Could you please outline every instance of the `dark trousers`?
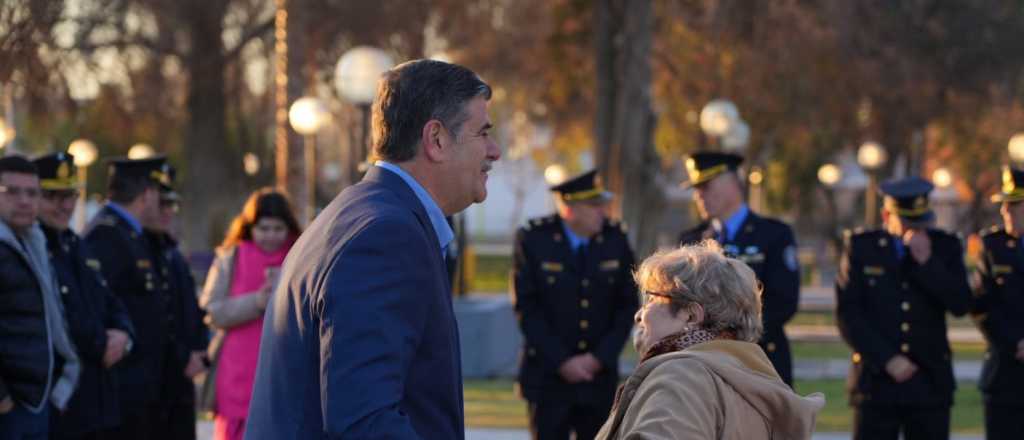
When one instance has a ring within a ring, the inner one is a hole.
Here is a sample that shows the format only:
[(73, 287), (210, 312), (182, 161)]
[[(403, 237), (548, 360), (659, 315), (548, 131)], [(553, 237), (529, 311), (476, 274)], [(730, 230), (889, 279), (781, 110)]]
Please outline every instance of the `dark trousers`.
[(605, 402), (594, 404), (577, 404), (560, 401), (543, 400), (538, 402), (528, 402), (528, 414), (532, 440), (568, 440), (573, 431), (576, 435), (575, 440), (592, 440), (596, 435), (608, 417), (613, 401), (610, 399)]
[(22, 405), (16, 402), (13, 408), (8, 413), (0, 414), (0, 440), (47, 440), (49, 424), (49, 410), (48, 405), (40, 414), (34, 414)]
[(115, 440), (154, 439), (168, 430), (162, 414), (162, 408), (154, 404), (146, 404), (139, 407), (130, 407), (126, 405), (122, 405), (122, 420), (121, 425), (104, 433), (103, 438)]
[(164, 406), (162, 410), (163, 423), (167, 428), (164, 432), (152, 437), (155, 440), (196, 440), (196, 409), (194, 404), (176, 404), (172, 405)]
[(950, 407), (922, 407), (870, 405), (864, 405), (855, 408), (853, 440), (898, 440), (901, 430), (904, 440), (948, 440), (950, 435)]
[(985, 431), (987, 440), (1016, 440), (1024, 437), (1024, 405), (1005, 405), (986, 403), (984, 412), (985, 420)]

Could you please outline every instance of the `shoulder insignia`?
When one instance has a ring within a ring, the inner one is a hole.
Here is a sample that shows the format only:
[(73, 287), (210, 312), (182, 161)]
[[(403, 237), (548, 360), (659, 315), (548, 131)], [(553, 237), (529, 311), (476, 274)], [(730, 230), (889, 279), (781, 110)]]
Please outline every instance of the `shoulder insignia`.
[(97, 259), (93, 259), (89, 258), (91, 259), (86, 259), (85, 262), (86, 266), (96, 271), (100, 271), (101, 269), (101, 264), (99, 260)]

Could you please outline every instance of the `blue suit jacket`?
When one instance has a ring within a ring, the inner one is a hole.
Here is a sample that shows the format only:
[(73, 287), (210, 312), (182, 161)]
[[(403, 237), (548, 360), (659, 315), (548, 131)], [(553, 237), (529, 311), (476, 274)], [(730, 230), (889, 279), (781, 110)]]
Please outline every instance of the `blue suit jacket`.
[(245, 436), (247, 440), (310, 439), (464, 439), (462, 384), (458, 334), (444, 264), (436, 235), (424, 208), (411, 189), (397, 174), (373, 166), (362, 182), (343, 191), (302, 234), (284, 262), (281, 281), (266, 314), (257, 371)]

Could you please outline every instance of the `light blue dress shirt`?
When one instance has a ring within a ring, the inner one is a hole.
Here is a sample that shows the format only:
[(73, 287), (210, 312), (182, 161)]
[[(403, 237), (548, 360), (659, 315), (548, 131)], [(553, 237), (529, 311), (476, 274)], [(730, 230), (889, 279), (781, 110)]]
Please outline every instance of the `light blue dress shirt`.
[(130, 213), (124, 208), (120, 205), (114, 202), (108, 202), (106, 206), (110, 207), (113, 211), (124, 219), (131, 227), (135, 232), (141, 234), (143, 230), (142, 226), (139, 220), (137, 219)]
[(447, 221), (444, 214), (428, 192), (410, 175), (407, 172), (396, 165), (382, 160), (377, 160), (374, 165), (392, 172), (398, 175), (412, 190), (424, 207), (431, 222), (441, 248), (442, 256), (445, 256), (445, 251), (454, 238), (454, 233)]
[(569, 243), (573, 252), (577, 252), (580, 246), (585, 246), (588, 244), (589, 240), (586, 238), (581, 237), (573, 232), (563, 220), (562, 226)]
[[(748, 216), (750, 211), (748, 206), (744, 202), (736, 212), (723, 222), (716, 222), (716, 232), (718, 232), (720, 241), (731, 242), (735, 237), (739, 229)], [(724, 224), (724, 231), (722, 230)]]

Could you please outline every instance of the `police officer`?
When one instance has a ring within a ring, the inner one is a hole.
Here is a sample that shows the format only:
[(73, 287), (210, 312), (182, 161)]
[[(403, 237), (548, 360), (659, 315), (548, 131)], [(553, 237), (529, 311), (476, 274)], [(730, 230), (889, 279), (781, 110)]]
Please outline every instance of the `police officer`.
[(179, 249), (177, 242), (170, 233), (172, 223), (179, 209), (179, 197), (173, 186), (176, 170), (169, 164), (166, 168), (168, 182), (161, 185), (159, 211), (156, 221), (144, 223), (144, 234), (152, 253), (156, 256), (154, 263), (161, 281), (158, 290), (169, 299), (165, 316), (168, 333), (168, 343), (159, 400), (168, 429), (159, 438), (185, 440), (196, 438), (196, 424), (195, 387), (192, 381), (195, 376), (205, 371), (206, 329), (202, 320), (203, 316), (198, 304), (194, 279), (189, 266)]
[(121, 412), (118, 402), (116, 382), (110, 368), (117, 364), (132, 348), (133, 325), (123, 304), (109, 289), (100, 272), (100, 262), (92, 254), (90, 249), (69, 227), (69, 221), (74, 211), (79, 187), (72, 155), (64, 153), (54, 153), (34, 159), (42, 190), (39, 209), (40, 225), (47, 238), (47, 246), (52, 266), (56, 275), (70, 334), (82, 361), (82, 368), (77, 388), (64, 412), (52, 414), (50, 439), (104, 439), (104, 431), (119, 426)]
[(607, 204), (612, 195), (603, 188), (595, 170), (550, 188), (556, 195), (557, 214), (531, 220), (517, 231), (514, 250), (513, 287), (514, 306), (525, 341), (518, 380), (521, 394), (527, 400), (531, 432), (534, 439), (568, 439), (574, 430), (577, 439), (591, 439), (596, 435), (611, 408), (618, 379), (618, 358), (632, 326), (633, 316), (638, 307), (638, 295), (631, 273), (635, 259), (622, 225), (606, 219)]
[(129, 355), (115, 367), (115, 374), (120, 387), (119, 394), (122, 411), (122, 425), (107, 437), (114, 439), (157, 439), (169, 431), (159, 399), (163, 383), (161, 374), (170, 360), (167, 355), (167, 347), (171, 333), (165, 319), (170, 299), (160, 288), (161, 280), (156, 265), (158, 256), (151, 251), (143, 232), (143, 224), (155, 223), (159, 213), (160, 185), (169, 183), (165, 159), (159, 157), (139, 160), (121, 159), (109, 162), (108, 187), (108, 202), (97, 214), (87, 228), (86, 241), (100, 262), (101, 272), (112, 290), (124, 303), (135, 327), (134, 347)]
[(734, 154), (718, 152), (697, 152), (686, 161), (689, 178), (688, 185), (692, 185), (698, 209), (705, 221), (680, 235), (679, 242), (683, 245), (692, 244), (711, 238), (721, 244), (726, 254), (745, 262), (754, 270), (764, 289), (762, 293), (764, 333), (759, 343), (783, 381), (791, 386), (793, 382), (792, 359), (789, 342), (784, 332), (784, 325), (797, 312), (799, 300), (800, 277), (793, 231), (786, 223), (753, 213), (744, 200), (742, 183), (737, 171), (744, 158)]
[(993, 202), (1001, 204), (1003, 227), (995, 226), (981, 233), (983, 246), (978, 266), (981, 282), (975, 292), (971, 313), (988, 342), (988, 349), (978, 385), (984, 397), (986, 436), (989, 440), (1019, 439), (1024, 431), (1024, 335), (1024, 279), (1021, 272), (1024, 268), (1024, 257), (1021, 253), (1024, 231), (1024, 171), (1004, 167), (1002, 190), (991, 198)]
[(902, 429), (905, 440), (949, 438), (950, 412), (955, 386), (945, 318), (947, 311), (959, 317), (966, 313), (970, 296), (961, 242), (956, 236), (928, 227), (934, 217), (927, 198), (934, 185), (923, 179), (911, 177), (882, 183), (880, 191), (884, 194), (882, 216), (884, 229), (847, 233), (836, 286), (837, 302), (836, 316), (841, 335), (853, 350), (850, 382), (850, 403), (855, 408), (854, 439), (896, 440)]

